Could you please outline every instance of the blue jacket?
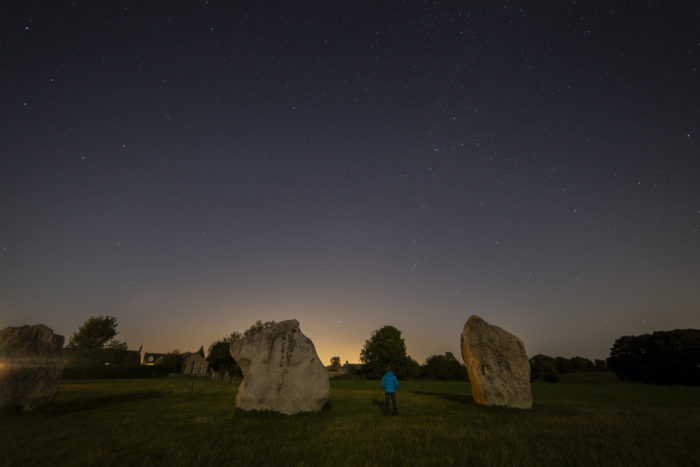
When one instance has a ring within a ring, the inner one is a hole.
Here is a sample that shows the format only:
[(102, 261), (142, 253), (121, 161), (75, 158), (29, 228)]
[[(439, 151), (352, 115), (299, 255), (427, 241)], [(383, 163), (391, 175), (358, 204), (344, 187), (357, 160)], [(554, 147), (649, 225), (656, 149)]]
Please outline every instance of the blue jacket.
[(399, 384), (398, 380), (393, 372), (389, 371), (383, 376), (382, 381), (382, 387), (384, 388), (385, 392), (392, 393), (396, 392), (396, 390)]

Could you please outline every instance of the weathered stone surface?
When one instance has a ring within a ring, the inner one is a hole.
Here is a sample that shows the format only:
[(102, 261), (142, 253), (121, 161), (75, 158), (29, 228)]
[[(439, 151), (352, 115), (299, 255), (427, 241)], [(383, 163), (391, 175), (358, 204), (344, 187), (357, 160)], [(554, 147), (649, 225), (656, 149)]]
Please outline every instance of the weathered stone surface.
[(63, 372), (62, 349), (64, 341), (64, 336), (55, 335), (51, 329), (43, 325), (10, 327), (0, 330), (0, 408), (19, 409), (26, 412), (51, 404), (56, 396)]
[(474, 314), (465, 324), (461, 337), (461, 345), (462, 355), (467, 368), (474, 400), (479, 404), (503, 406), (526, 409), (532, 407), (532, 398), (530, 384), (530, 364), (523, 344), (520, 339), (497, 326), (491, 325)]
[(313, 342), (300, 331), (298, 320), (287, 320), (275, 324), (258, 332), (250, 337), (233, 342), (230, 347), (230, 353), (241, 368), (244, 378), (240, 385), (236, 398), (236, 406), (244, 410), (270, 410), (288, 414), (318, 411), (327, 403), (329, 395), (329, 382), (328, 373), (318, 357)]

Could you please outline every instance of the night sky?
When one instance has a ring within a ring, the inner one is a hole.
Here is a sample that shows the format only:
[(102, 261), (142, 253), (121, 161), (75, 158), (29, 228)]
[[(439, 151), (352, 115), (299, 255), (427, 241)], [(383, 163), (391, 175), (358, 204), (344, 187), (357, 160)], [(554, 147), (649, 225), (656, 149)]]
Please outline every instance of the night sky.
[(44, 323), (68, 338), (90, 315), (114, 315), (119, 321), (119, 339), (153, 352), (193, 351), (259, 320), (298, 319), (326, 365), (332, 355), (356, 362), (365, 339), (385, 323), (402, 330), (409, 354), (422, 363), (428, 355), (453, 351), (457, 356), (464, 321), (473, 313), (521, 337), (529, 353), (604, 358), (619, 335), (700, 326), (700, 3), (603, 1), (471, 2), (69, 2), (47, 1), (2, 6), (0, 26), (0, 327)]

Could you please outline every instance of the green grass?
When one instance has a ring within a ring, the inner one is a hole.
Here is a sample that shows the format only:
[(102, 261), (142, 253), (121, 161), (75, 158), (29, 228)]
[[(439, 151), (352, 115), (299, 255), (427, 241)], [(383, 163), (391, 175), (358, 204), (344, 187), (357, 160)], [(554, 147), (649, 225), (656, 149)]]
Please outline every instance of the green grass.
[[(171, 379), (64, 381), (54, 404), (45, 411), (29, 414), (6, 414), (0, 417), (0, 464), (5, 465), (293, 465), (564, 465), (647, 465), (651, 466), (698, 465), (700, 453), (700, 388), (608, 382), (533, 384), (534, 409), (522, 410), (479, 406), (472, 401), (468, 384), (456, 382), (402, 381), (398, 394), (400, 415), (394, 418), (382, 416), (383, 394), (378, 381), (332, 380), (330, 408), (319, 413), (288, 416), (271, 413), (247, 413), (233, 409), (236, 386), (209, 380), (175, 378)], [(194, 392), (187, 393), (184, 386), (193, 380)]]

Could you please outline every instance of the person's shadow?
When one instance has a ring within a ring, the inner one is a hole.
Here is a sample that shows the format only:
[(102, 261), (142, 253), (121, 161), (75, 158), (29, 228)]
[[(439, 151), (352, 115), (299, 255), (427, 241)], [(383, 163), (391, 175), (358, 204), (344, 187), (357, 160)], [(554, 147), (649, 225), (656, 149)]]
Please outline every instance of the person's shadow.
[(385, 402), (377, 399), (372, 400), (372, 404), (378, 407), (380, 411), (383, 415), (386, 415), (387, 413), (385, 410)]
[(474, 402), (471, 396), (456, 394), (440, 393), (436, 392), (422, 391), (417, 391), (415, 390), (410, 392), (414, 393), (412, 394), (431, 396), (443, 399), (452, 402), (456, 402), (464, 404), (470, 404)]
[(165, 394), (158, 391), (143, 391), (136, 393), (99, 396), (61, 401), (57, 401), (49, 407), (46, 408), (46, 413), (50, 415), (61, 415), (72, 412), (91, 410), (114, 404), (134, 402), (149, 399), (163, 397)]

